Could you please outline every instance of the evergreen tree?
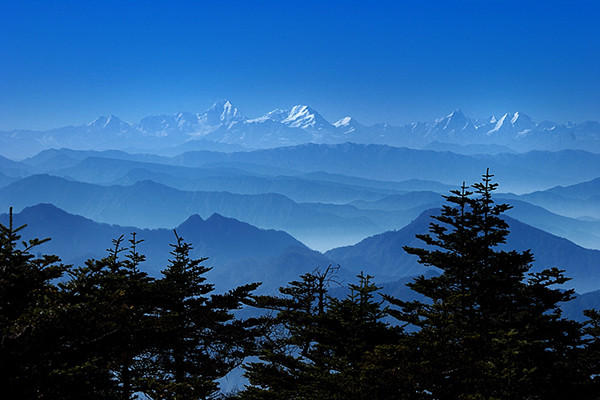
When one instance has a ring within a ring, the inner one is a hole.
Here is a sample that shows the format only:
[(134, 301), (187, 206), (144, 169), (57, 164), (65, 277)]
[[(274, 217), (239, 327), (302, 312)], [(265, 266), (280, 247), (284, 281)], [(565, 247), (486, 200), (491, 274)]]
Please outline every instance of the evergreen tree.
[(208, 258), (193, 259), (189, 257), (192, 246), (176, 234), (176, 243), (172, 245), (170, 265), (162, 273), (163, 277), (156, 282), (155, 298), (157, 330), (152, 355), (154, 373), (145, 380), (144, 392), (153, 399), (205, 399), (215, 395), (218, 388), (216, 380), (224, 376), (243, 361), (247, 354), (251, 353), (259, 330), (255, 320), (241, 320), (234, 317), (233, 312), (241, 307), (243, 303), (249, 301), (250, 293), (257, 288), (259, 284), (250, 284), (235, 288), (224, 294), (212, 294), (214, 288), (212, 284), (207, 283), (205, 275), (210, 269), (201, 264)]
[(592, 378), (592, 382), (586, 389), (594, 395), (589, 397), (596, 400), (600, 398), (600, 311), (596, 309), (584, 310), (584, 313), (587, 319), (583, 332), (586, 336), (586, 341), (584, 355), (579, 361), (578, 366), (585, 368), (588, 375)]
[[(67, 311), (65, 315), (66, 332), (63, 341), (67, 344), (70, 352), (63, 365), (54, 375), (66, 381), (63, 396), (71, 392), (74, 398), (104, 398), (128, 400), (134, 398), (143, 379), (148, 374), (149, 352), (154, 335), (152, 279), (138, 267), (145, 259), (137, 250), (137, 245), (141, 243), (133, 232), (129, 248), (122, 247), (123, 237), (113, 240), (113, 247), (107, 250), (108, 256), (100, 260), (88, 260), (84, 267), (75, 268), (69, 272), (71, 279), (61, 285), (67, 300)], [(124, 259), (119, 255), (128, 250)]]
[(322, 359), (316, 357), (315, 345), (317, 336), (330, 299), (327, 295), (329, 285), (334, 276), (335, 269), (327, 268), (326, 270), (302, 275), (299, 281), (293, 281), (278, 291), (284, 296), (256, 296), (255, 306), (269, 312), (267, 333), (262, 342), (259, 354), (261, 361), (244, 366), (250, 385), (241, 395), (241, 399), (276, 399), (305, 398), (310, 395), (314, 382), (313, 377), (321, 373), (326, 373)]
[(284, 297), (264, 296), (256, 301), (262, 308), (277, 311), (272, 321), (273, 325), (272, 334), (265, 339), (260, 354), (260, 361), (249, 364), (245, 369), (251, 385), (241, 395), (241, 399), (344, 399), (401, 398), (407, 393), (402, 376), (394, 375), (397, 380), (383, 382), (375, 377), (373, 371), (384, 369), (377, 354), (392, 351), (403, 353), (401, 342), (403, 335), (401, 329), (388, 326), (382, 319), (386, 316), (386, 311), (381, 302), (375, 301), (374, 294), (380, 289), (371, 282), (371, 276), (359, 275), (359, 283), (349, 285), (350, 295), (341, 300), (327, 296), (328, 285), (332, 278), (333, 269), (303, 275), (299, 281), (294, 281), (280, 291)]
[(0, 225), (0, 387), (4, 396), (23, 399), (49, 397), (54, 383), (49, 377), (54, 367), (53, 362), (55, 354), (62, 351), (55, 340), (57, 323), (61, 308), (61, 297), (55, 281), (62, 276), (67, 267), (61, 264), (58, 256), (46, 255), (37, 257), (30, 253), (37, 246), (50, 239), (35, 239), (20, 242), (20, 233), (26, 226), (14, 227), (11, 207), (8, 226)]
[(422, 388), (434, 399), (525, 399), (574, 398), (584, 393), (582, 384), (587, 378), (575, 367), (581, 344), (580, 324), (562, 318), (559, 303), (572, 299), (573, 291), (550, 288), (568, 281), (557, 268), (527, 275), (534, 258), (530, 252), (505, 251), (497, 248), (507, 240), (508, 226), (501, 216), (511, 206), (493, 203), (492, 193), (498, 185), (491, 181), (492, 176), (487, 171), (481, 182), (474, 184), (472, 192), (465, 185), (445, 197), (448, 203), (430, 225), (430, 234), (417, 235), (427, 246), (423, 248), (405, 247), (406, 252), (419, 256), (419, 263), (438, 268), (443, 274), (430, 278), (420, 277), (408, 285), (415, 291), (427, 297), (429, 301), (406, 301), (388, 298), (401, 309), (393, 314), (400, 320), (419, 328), (413, 336), (413, 343), (422, 358), (418, 363)]

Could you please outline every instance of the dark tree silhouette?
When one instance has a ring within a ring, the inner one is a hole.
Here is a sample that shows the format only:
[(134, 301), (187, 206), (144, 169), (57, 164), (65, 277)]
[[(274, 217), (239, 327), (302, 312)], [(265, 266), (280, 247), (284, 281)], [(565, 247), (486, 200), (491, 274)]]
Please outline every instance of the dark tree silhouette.
[(263, 296), (257, 299), (257, 305), (266, 310), (274, 311), (271, 334), (266, 337), (261, 348), (260, 361), (246, 365), (246, 373), (251, 385), (239, 395), (243, 399), (362, 399), (385, 398), (402, 393), (402, 379), (383, 382), (373, 376), (374, 369), (383, 367), (377, 352), (400, 351), (403, 334), (400, 328), (390, 326), (382, 320), (387, 315), (381, 301), (376, 301), (374, 295), (380, 288), (371, 282), (372, 276), (359, 275), (357, 284), (349, 285), (350, 294), (344, 299), (331, 298), (327, 293), (335, 269), (328, 268), (324, 271), (317, 270), (313, 273), (302, 275), (300, 280), (291, 282), (288, 286), (280, 289), (282, 296)]
[(172, 245), (170, 265), (162, 272), (162, 278), (157, 281), (155, 287), (155, 315), (157, 324), (156, 341), (152, 351), (154, 373), (146, 380), (144, 390), (146, 394), (155, 399), (205, 399), (214, 395), (218, 389), (216, 380), (224, 376), (243, 361), (246, 356), (252, 353), (256, 338), (261, 332), (255, 319), (242, 320), (235, 318), (232, 312), (240, 308), (244, 302), (250, 301), (250, 293), (260, 285), (256, 283), (235, 288), (224, 294), (211, 294), (214, 289), (212, 284), (206, 282), (205, 274), (211, 269), (201, 265), (208, 258), (192, 259), (189, 254), (192, 246), (176, 234), (176, 243)]
[(511, 206), (493, 203), (492, 193), (497, 187), (488, 171), (480, 182), (473, 185), (471, 191), (464, 185), (447, 197), (441, 212), (430, 225), (430, 234), (416, 235), (427, 245), (422, 248), (405, 247), (406, 252), (419, 256), (419, 263), (437, 268), (442, 274), (431, 278), (419, 277), (408, 286), (426, 297), (428, 301), (405, 301), (387, 298), (401, 309), (393, 314), (401, 321), (418, 327), (412, 342), (422, 356), (420, 383), (433, 399), (523, 399), (578, 398), (583, 395), (583, 386), (577, 385), (588, 378), (576, 367), (581, 345), (581, 325), (562, 318), (559, 303), (572, 299), (573, 291), (550, 287), (567, 282), (563, 272), (555, 268), (528, 275), (534, 256), (528, 251), (522, 252), (501, 250), (498, 246), (504, 243), (509, 232), (507, 223), (500, 216)]
[(0, 225), (0, 386), (4, 395), (10, 398), (35, 398), (39, 393), (46, 394), (51, 393), (56, 385), (52, 376), (55, 361), (62, 352), (60, 344), (56, 341), (57, 332), (56, 328), (61, 312), (61, 295), (54, 281), (62, 276), (67, 267), (61, 264), (57, 256), (45, 255), (37, 257), (31, 253), (35, 247), (50, 239), (35, 239), (20, 242), (20, 233), (26, 226), (14, 227), (11, 207), (8, 226)]

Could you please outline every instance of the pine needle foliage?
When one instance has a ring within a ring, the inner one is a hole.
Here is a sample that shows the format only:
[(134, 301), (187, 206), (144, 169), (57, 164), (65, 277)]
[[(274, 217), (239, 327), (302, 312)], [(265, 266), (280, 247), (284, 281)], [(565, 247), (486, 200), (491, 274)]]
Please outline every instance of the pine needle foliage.
[(558, 288), (568, 280), (558, 268), (550, 268), (538, 273), (530, 273), (533, 256), (530, 251), (519, 252), (502, 248), (510, 229), (501, 215), (511, 206), (494, 202), (491, 195), (497, 187), (488, 169), (480, 181), (469, 187), (463, 185), (448, 196), (439, 216), (434, 216), (428, 233), (416, 236), (424, 242), (424, 247), (405, 247), (406, 252), (418, 256), (420, 263), (437, 268), (442, 274), (432, 277), (420, 276), (407, 286), (425, 296), (428, 301), (406, 301), (388, 297), (389, 302), (400, 307), (391, 313), (400, 321), (417, 327), (411, 341), (423, 360), (420, 382), (432, 399), (533, 399), (566, 398), (573, 395), (578, 382), (587, 380), (576, 364), (582, 342), (580, 324), (562, 317), (559, 304), (572, 299), (574, 291)]

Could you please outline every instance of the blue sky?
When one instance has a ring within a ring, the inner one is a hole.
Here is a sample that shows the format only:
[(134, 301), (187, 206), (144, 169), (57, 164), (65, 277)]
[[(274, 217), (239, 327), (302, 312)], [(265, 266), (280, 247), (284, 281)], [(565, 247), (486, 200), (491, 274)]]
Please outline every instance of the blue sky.
[(393, 124), (434, 120), (460, 107), (468, 116), (480, 117), (520, 110), (536, 120), (553, 119), (559, 122), (600, 120), (600, 1), (507, 1), (496, 0), (446, 1), (216, 1), (132, 1), (124, 0), (54, 1), (0, 0), (0, 131), (19, 128), (40, 129), (82, 124), (109, 113), (134, 122), (148, 115), (185, 111), (202, 112), (217, 100), (228, 99), (249, 117), (257, 117), (275, 108), (288, 108), (296, 104), (309, 104), (332, 122), (349, 114), (366, 125), (385, 121)]

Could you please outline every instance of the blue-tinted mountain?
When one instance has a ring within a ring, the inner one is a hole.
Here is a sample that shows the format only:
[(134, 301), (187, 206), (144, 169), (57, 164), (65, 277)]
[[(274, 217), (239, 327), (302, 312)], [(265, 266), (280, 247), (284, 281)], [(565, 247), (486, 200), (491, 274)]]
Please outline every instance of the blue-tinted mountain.
[[(590, 217), (600, 220), (600, 178), (596, 178), (589, 181), (582, 182), (574, 185), (554, 187), (546, 190), (537, 191), (517, 196), (505, 196), (508, 198), (516, 198), (540, 206), (557, 213), (575, 218)], [(597, 173), (597, 168), (593, 171)], [(580, 181), (586, 178), (582, 177)]]
[(19, 130), (8, 132), (0, 132), (0, 149), (2, 155), (17, 159), (31, 156), (44, 149), (66, 147), (76, 149), (100, 150), (107, 149), (166, 149), (180, 146), (189, 141), (207, 141), (250, 149), (268, 148), (309, 143), (339, 143), (350, 142), (370, 144), (382, 144), (420, 148), (434, 142), (442, 142), (462, 146), (481, 145), (504, 146), (518, 151), (539, 150), (557, 150), (571, 148), (585, 149), (589, 151), (600, 152), (600, 123), (593, 121), (576, 124), (563, 124), (547, 121), (537, 123), (521, 111), (483, 120), (468, 117), (458, 109), (447, 116), (428, 123), (421, 122), (398, 126), (382, 123), (371, 126), (364, 126), (350, 117), (345, 117), (334, 123), (325, 120), (317, 111), (306, 105), (297, 105), (287, 110), (274, 110), (258, 118), (248, 118), (227, 100), (216, 103), (203, 113), (181, 112), (170, 115), (158, 115), (145, 117), (138, 123), (126, 122), (113, 115), (102, 116), (87, 124), (80, 126), (69, 126), (41, 132)]
[(600, 155), (582, 151), (567, 150), (558, 152), (530, 152), (522, 154), (508, 154), (467, 156), (446, 152), (427, 151), (381, 145), (365, 145), (346, 143), (337, 145), (310, 144), (272, 149), (227, 154), (203, 152), (190, 152), (174, 158), (173, 161), (182, 165), (197, 167), (217, 163), (239, 163), (258, 164), (308, 173), (324, 171), (329, 173), (355, 176), (359, 178), (389, 181), (405, 181), (411, 179), (431, 180), (447, 184), (465, 181), (470, 182), (478, 181), (482, 173), (488, 166), (506, 191), (525, 192), (547, 188), (561, 184), (572, 184), (575, 180), (582, 181), (596, 178), (600, 167)]
[(600, 290), (596, 290), (591, 292), (580, 294), (576, 294), (574, 299), (561, 305), (561, 309), (562, 309), (566, 318), (578, 321), (583, 322), (587, 319), (583, 314), (583, 310), (596, 309), (600, 309)]
[[(341, 145), (304, 145), (285, 148), (238, 153), (191, 152), (175, 157), (162, 157), (144, 154), (130, 154), (118, 151), (94, 152), (90, 151), (50, 150), (17, 164), (42, 170), (74, 180), (97, 184), (129, 186), (150, 180), (183, 192), (226, 192), (243, 195), (266, 195), (281, 194), (296, 203), (309, 203), (298, 207), (345, 219), (351, 218), (357, 226), (338, 232), (309, 227), (300, 231), (288, 224), (264, 225), (264, 218), (253, 219), (256, 212), (253, 206), (244, 210), (237, 207), (233, 215), (228, 207), (213, 207), (201, 215), (208, 217), (211, 212), (220, 212), (261, 226), (285, 229), (314, 244), (317, 232), (328, 237), (327, 243), (334, 246), (355, 242), (368, 235), (403, 226), (425, 209), (438, 205), (441, 198), (434, 193), (424, 193), (419, 187), (429, 187), (446, 194), (449, 187), (436, 182), (442, 180), (447, 182), (476, 181), (486, 165), (491, 166), (503, 191), (551, 187), (559, 183), (576, 181), (589, 177), (595, 178), (600, 162), (600, 156), (582, 151), (536, 152), (490, 156), (461, 156), (446, 152), (422, 151), (386, 146), (345, 144)], [(598, 217), (597, 179), (578, 185), (571, 197), (562, 194), (567, 188), (518, 196), (506, 194), (506, 198), (538, 204), (557, 213), (573, 217)], [(592, 221), (575, 221), (531, 207), (517, 217), (530, 224), (588, 247), (599, 248), (597, 224)], [(181, 206), (176, 200), (156, 215), (160, 225), (173, 224), (195, 211)], [(90, 210), (72, 209), (92, 218), (103, 218), (96, 213), (86, 214)], [(241, 171), (249, 166), (266, 172)], [(28, 205), (41, 201), (54, 201), (50, 198), (38, 198)], [(296, 171), (285, 175), (277, 175), (280, 170)], [(526, 205), (524, 204), (511, 212), (520, 212)], [(140, 225), (140, 221), (136, 219), (127, 222)], [(359, 173), (366, 177), (350, 177)], [(330, 165), (321, 159), (332, 160)], [(406, 190), (417, 191), (409, 195)], [(350, 207), (342, 205), (351, 202)], [(171, 214), (177, 218), (169, 219)]]
[[(176, 232), (194, 247), (192, 257), (210, 257), (206, 264), (213, 267), (211, 277), (223, 290), (234, 285), (257, 281), (265, 281), (265, 288), (272, 290), (303, 273), (308, 272), (320, 265), (327, 266), (332, 262), (320, 254), (311, 250), (285, 232), (260, 229), (234, 219), (215, 214), (205, 220), (195, 214), (175, 228)], [(126, 241), (132, 232), (137, 232), (137, 238), (145, 240), (137, 248), (148, 257), (143, 267), (155, 276), (166, 266), (171, 248), (169, 244), (176, 240), (172, 229), (147, 229), (98, 223), (86, 218), (68, 213), (50, 204), (39, 204), (14, 214), (14, 226), (29, 225), (21, 232), (23, 239), (51, 237), (50, 241), (36, 248), (35, 252), (60, 255), (65, 263), (80, 265), (88, 258), (100, 258), (106, 255), (106, 249), (110, 247), (112, 240), (123, 235)], [(8, 214), (0, 214), (0, 223), (8, 224)]]
[(20, 162), (14, 161), (0, 155), (0, 172), (7, 176), (14, 177), (21, 177), (26, 176), (29, 172), (27, 166)]
[(130, 225), (146, 228), (175, 226), (190, 215), (198, 214), (205, 218), (216, 212), (264, 228), (282, 229), (303, 240), (316, 240), (320, 237), (327, 236), (332, 238), (347, 235), (357, 239), (381, 230), (366, 217), (352, 218), (345, 218), (315, 210), (310, 204), (297, 203), (282, 195), (274, 194), (243, 195), (224, 192), (191, 192), (178, 190), (150, 181), (140, 181), (131, 186), (105, 186), (82, 183), (48, 175), (34, 175), (18, 181), (0, 189), (0, 207), (14, 206), (16, 211), (40, 203), (51, 203), (69, 212), (107, 223)]
[(492, 155), (504, 153), (514, 153), (516, 151), (507, 146), (495, 144), (475, 144), (463, 145), (452, 143), (434, 141), (423, 147), (423, 150), (444, 151), (450, 151), (457, 154), (469, 155), (482, 154), (488, 154)]
[(102, 151), (90, 150), (75, 150), (64, 148), (59, 149), (51, 149), (42, 151), (34, 156), (23, 160), (21, 163), (27, 165), (32, 173), (50, 173), (73, 167), (87, 158), (101, 158), (122, 161), (138, 162), (158, 164), (168, 164), (169, 160), (168, 158), (150, 154), (134, 154), (118, 150), (106, 150)]
[(140, 181), (149, 180), (177, 189), (189, 191), (224, 191), (241, 194), (253, 194), (276, 193), (284, 195), (298, 202), (325, 202), (340, 203), (360, 199), (376, 199), (396, 191), (389, 189), (371, 189), (358, 186), (292, 176), (267, 176), (244, 171), (236, 168), (215, 167), (195, 168), (145, 162), (95, 157), (89, 157), (72, 166), (48, 172), (67, 178), (88, 183), (130, 185)]
[(572, 185), (566, 187), (560, 186), (548, 189), (546, 192), (549, 193), (557, 194), (564, 197), (578, 199), (583, 199), (598, 198), (600, 195), (600, 177), (589, 181), (580, 183)]
[(13, 182), (19, 179), (11, 177), (10, 177), (0, 172), (0, 188), (4, 187)]
[(572, 218), (550, 212), (544, 208), (532, 204), (528, 202), (516, 199), (505, 199), (498, 195), (496, 200), (510, 204), (513, 208), (507, 211), (507, 215), (542, 230), (557, 236), (566, 238), (571, 241), (583, 247), (596, 249), (600, 249), (600, 220), (585, 220)]
[(444, 201), (440, 193), (429, 191), (412, 191), (407, 193), (390, 195), (377, 200), (371, 201), (360, 200), (350, 203), (354, 206), (361, 209), (373, 209), (390, 211), (411, 209), (418, 205), (427, 205), (427, 208), (431, 208), (436, 206)]
[(402, 181), (388, 181), (374, 180), (339, 174), (335, 174), (322, 171), (317, 172), (313, 172), (300, 175), (308, 179), (346, 184), (350, 185), (387, 191), (389, 190), (401, 192), (418, 191), (428, 190), (443, 193), (447, 192), (455, 186), (446, 185), (436, 181), (431, 180), (413, 179), (415, 178)]
[[(396, 278), (424, 273), (428, 269), (417, 262), (417, 258), (404, 252), (403, 246), (422, 247), (423, 243), (414, 236), (418, 234), (428, 232), (428, 225), (431, 221), (431, 215), (438, 215), (440, 210), (429, 210), (421, 215), (410, 224), (400, 230), (387, 232), (367, 238), (355, 245), (329, 250), (325, 255), (349, 270), (357, 272), (362, 270), (384, 280), (392, 281)], [(506, 216), (510, 229), (506, 248), (521, 251), (531, 249), (535, 257), (534, 270), (539, 270), (548, 267), (558, 267), (567, 271), (567, 276), (574, 278), (568, 284), (580, 292), (588, 292), (600, 288), (600, 251), (583, 248), (565, 239), (553, 235)]]

